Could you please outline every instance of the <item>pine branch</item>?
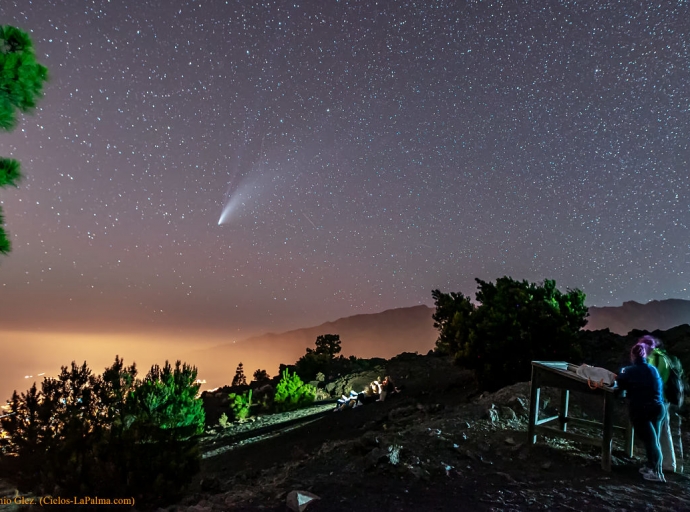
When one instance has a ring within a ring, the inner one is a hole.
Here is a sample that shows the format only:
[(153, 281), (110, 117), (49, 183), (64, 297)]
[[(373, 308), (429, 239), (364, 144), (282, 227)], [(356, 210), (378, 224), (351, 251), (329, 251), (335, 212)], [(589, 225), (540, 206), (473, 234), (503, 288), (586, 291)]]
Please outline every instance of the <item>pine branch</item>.
[(0, 158), (0, 188), (8, 186), (18, 187), (18, 183), (21, 179), (20, 164), (17, 160), (4, 158)]

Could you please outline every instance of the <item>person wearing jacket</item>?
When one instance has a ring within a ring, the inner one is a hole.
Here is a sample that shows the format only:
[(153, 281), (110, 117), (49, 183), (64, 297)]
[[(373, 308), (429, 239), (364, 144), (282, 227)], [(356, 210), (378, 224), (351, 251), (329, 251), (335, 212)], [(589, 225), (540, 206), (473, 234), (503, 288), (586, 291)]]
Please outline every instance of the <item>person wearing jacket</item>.
[[(666, 413), (662, 421), (660, 433), (660, 442), (662, 453), (662, 467), (664, 471), (678, 472), (682, 472), (683, 468), (682, 463), (682, 442), (680, 432), (680, 418), (676, 411), (671, 409), (667, 397), (663, 395)], [(645, 344), (647, 347), (647, 361), (658, 369), (662, 382), (662, 390), (663, 390), (669, 377), (670, 371), (667, 359), (659, 341), (655, 338), (649, 335), (645, 335), (638, 340), (638, 344)], [(677, 460), (674, 445), (678, 446), (679, 460)], [(671, 420), (673, 420), (673, 433), (672, 430)]]
[(661, 423), (665, 414), (665, 409), (662, 392), (662, 383), (659, 373), (655, 367), (647, 363), (647, 346), (643, 344), (635, 344), (631, 350), (631, 365), (623, 368), (619, 371), (616, 382), (618, 388), (627, 392), (629, 415), (636, 432), (644, 443), (647, 457), (647, 465), (639, 470), (645, 480), (661, 482), (666, 482), (662, 468), (662, 455), (659, 438)]

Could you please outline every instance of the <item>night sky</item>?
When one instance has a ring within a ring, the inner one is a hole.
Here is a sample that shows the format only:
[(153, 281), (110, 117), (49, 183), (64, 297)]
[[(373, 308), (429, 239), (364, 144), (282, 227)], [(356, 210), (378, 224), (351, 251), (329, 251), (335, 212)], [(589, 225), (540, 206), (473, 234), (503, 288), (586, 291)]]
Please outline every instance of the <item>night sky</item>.
[(228, 341), (255, 333), (305, 327), (346, 316), (432, 302), (431, 289), (475, 294), (474, 278), (555, 279), (560, 289), (581, 288), (591, 307), (668, 298), (690, 299), (690, 178), (690, 46), (687, 35), (690, 16), (688, 1), (350, 1), (2, 0), (0, 22), (28, 30), (51, 77), (38, 108), (11, 133), (0, 133), (0, 155), (21, 160), (25, 177), (19, 189), (0, 190), (13, 252), (0, 259), (0, 331), (62, 333), (170, 332), (182, 336), (212, 331)]

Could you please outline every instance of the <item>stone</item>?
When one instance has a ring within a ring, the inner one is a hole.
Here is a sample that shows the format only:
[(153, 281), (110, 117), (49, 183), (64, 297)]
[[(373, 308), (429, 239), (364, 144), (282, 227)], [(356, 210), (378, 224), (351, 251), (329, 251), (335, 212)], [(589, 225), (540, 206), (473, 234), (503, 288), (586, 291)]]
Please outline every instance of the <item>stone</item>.
[(315, 500), (320, 500), (320, 497), (307, 491), (299, 490), (294, 490), (289, 492), (286, 498), (286, 504), (287, 508), (294, 512), (303, 512), (307, 508), (309, 504)]

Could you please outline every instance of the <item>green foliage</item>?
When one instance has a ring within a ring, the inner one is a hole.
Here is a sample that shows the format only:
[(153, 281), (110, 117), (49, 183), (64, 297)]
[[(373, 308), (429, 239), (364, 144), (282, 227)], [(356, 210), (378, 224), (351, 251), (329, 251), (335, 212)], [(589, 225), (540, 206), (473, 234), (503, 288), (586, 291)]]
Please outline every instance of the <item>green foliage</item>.
[(232, 381), (231, 386), (246, 386), (247, 384), (246, 376), (245, 376), (243, 368), (243, 364), (241, 361), (236, 369), (236, 373)]
[(249, 416), (251, 405), (252, 407), (252, 390), (241, 394), (230, 393), (228, 397), (230, 404), (230, 408), (233, 413), (235, 419), (242, 420)]
[(141, 428), (144, 433), (152, 427), (156, 430), (163, 430), (168, 432), (170, 437), (174, 439), (186, 439), (193, 435), (202, 433), (205, 417), (202, 401), (197, 398), (200, 385), (196, 383), (197, 369), (186, 364), (182, 365), (179, 359), (173, 369), (167, 360), (162, 369), (157, 365), (153, 366), (144, 380), (138, 384), (127, 400), (128, 412), (127, 423), (134, 428)]
[(437, 350), (447, 355), (455, 355), (468, 340), (471, 325), (470, 319), (475, 309), (469, 298), (461, 294), (452, 292), (448, 295), (437, 290), (432, 290), (432, 296), (436, 306), (436, 310), (432, 317), (434, 321), (434, 327), (439, 330), (439, 337), (436, 342)]
[(21, 178), (20, 167), (19, 163), (16, 160), (4, 158), (0, 158), (0, 187), (12, 186), (16, 188)]
[(468, 306), (469, 299), (460, 295), (445, 295), (435, 290), (434, 297), (437, 302), (437, 314), (434, 318), (441, 333), (437, 346), (451, 351), (456, 347), (455, 357), (458, 363), (475, 370), (481, 388), (492, 390), (520, 381), (529, 380), (532, 360), (564, 360), (577, 359), (581, 353), (578, 341), (578, 331), (586, 325), (587, 308), (584, 304), (585, 296), (580, 290), (570, 290), (564, 294), (557, 290), (555, 280), (546, 280), (540, 285), (505, 277), (497, 279), (495, 284), (476, 279), (479, 286), (475, 299), (480, 305), (476, 308)]
[(285, 369), (282, 374), (281, 379), (276, 388), (274, 399), (274, 405), (277, 411), (285, 411), (297, 409), (308, 405), (314, 402), (316, 395), (316, 388), (309, 384), (305, 384), (299, 376), (295, 373), (291, 375), (288, 369)]
[(223, 428), (227, 428), (229, 425), (229, 421), (228, 417), (226, 413), (222, 413), (219, 419), (219, 425)]
[(27, 33), (15, 27), (9, 26), (0, 26), (0, 129), (11, 130), (16, 126), (16, 110), (26, 112), (36, 107), (37, 100), (42, 96), (43, 83), (47, 80), (47, 68), (37, 62), (32, 41)]
[[(11, 131), (17, 124), (17, 111), (27, 112), (35, 107), (37, 100), (41, 97), (43, 85), (47, 78), (47, 69), (36, 61), (32, 42), (28, 34), (17, 28), (10, 26), (0, 26), (0, 130)], [(0, 158), (0, 188), (7, 186), (16, 186), (21, 177), (19, 162), (12, 159)], [(11, 245), (6, 232), (3, 227), (4, 218), (0, 207), (0, 253), (5, 254), (10, 251)]]
[(167, 361), (163, 368), (154, 365), (143, 380), (138, 380), (136, 366), (126, 367), (120, 358), (116, 357), (114, 364), (100, 376), (93, 375), (87, 364), (64, 367), (56, 379), (45, 378), (39, 391), (35, 384), (25, 394), (14, 393), (9, 403), (12, 414), (0, 419), (0, 424), (9, 436), (4, 441), (3, 452), (17, 456), (9, 459), (16, 464), (23, 479), (20, 483), (42, 492), (53, 492), (58, 487), (65, 492), (136, 496), (141, 501), (174, 499), (199, 468), (199, 455), (197, 442), (192, 436), (203, 431), (204, 413), (201, 400), (197, 398), (196, 369), (178, 361), (173, 369)]
[(339, 335), (329, 334), (318, 336), (315, 343), (315, 349), (307, 348), (306, 354), (299, 359), (295, 365), (297, 373), (303, 378), (308, 381), (314, 380), (318, 373), (330, 374), (330, 373), (337, 354), (341, 352), (341, 343)]

